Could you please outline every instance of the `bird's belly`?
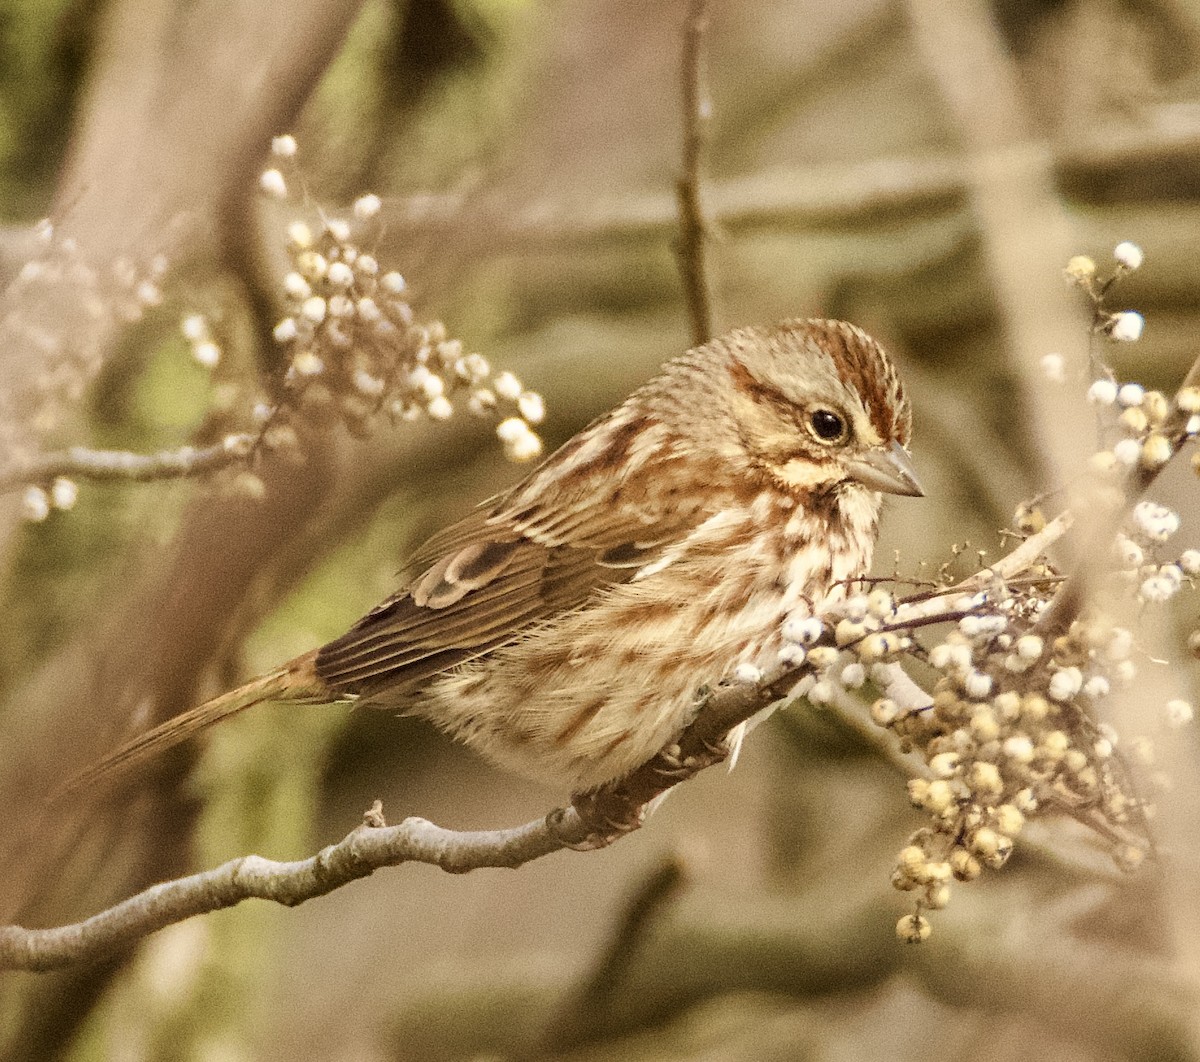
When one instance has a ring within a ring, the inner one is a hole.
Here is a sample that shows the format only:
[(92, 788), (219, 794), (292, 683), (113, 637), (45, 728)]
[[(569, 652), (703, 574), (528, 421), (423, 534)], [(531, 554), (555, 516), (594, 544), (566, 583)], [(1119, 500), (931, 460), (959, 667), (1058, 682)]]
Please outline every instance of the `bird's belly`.
[(676, 739), (694, 715), (702, 686), (725, 679), (741, 663), (773, 659), (779, 648), (779, 630), (796, 597), (771, 582), (763, 586), (731, 588), (720, 583), (688, 587), (685, 594), (640, 593), (635, 587), (622, 587), (587, 608), (560, 618), (511, 644), (434, 681), (415, 709), (492, 761), (546, 784), (580, 793), (624, 776)]

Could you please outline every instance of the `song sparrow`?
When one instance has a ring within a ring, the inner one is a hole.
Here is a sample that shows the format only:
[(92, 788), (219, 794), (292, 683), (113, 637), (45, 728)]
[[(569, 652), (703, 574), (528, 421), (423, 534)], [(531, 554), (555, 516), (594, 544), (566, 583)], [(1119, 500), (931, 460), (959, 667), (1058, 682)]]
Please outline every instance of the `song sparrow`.
[(407, 565), (403, 587), (338, 639), (134, 739), (74, 780), (72, 789), (131, 764), (261, 700), (334, 702), (349, 699), (425, 717), (490, 760), (549, 784), (583, 792), (626, 775), (677, 737), (696, 711), (698, 686), (726, 678), (741, 663), (768, 665), (781, 647), (781, 624), (841, 583), (864, 573), (870, 563), (883, 492), (921, 495), (908, 455), (910, 409), (898, 376), (882, 349), (858, 327), (832, 320), (792, 320), (774, 327), (737, 329), (666, 364), (661, 374), (570, 440), (524, 480), (428, 540)]

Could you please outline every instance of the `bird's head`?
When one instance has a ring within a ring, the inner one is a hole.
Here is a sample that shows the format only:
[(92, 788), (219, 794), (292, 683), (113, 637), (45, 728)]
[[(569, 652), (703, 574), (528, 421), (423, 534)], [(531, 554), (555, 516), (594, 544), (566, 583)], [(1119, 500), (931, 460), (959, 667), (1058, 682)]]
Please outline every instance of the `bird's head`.
[(790, 492), (808, 492), (856, 482), (874, 491), (913, 496), (923, 495), (907, 450), (911, 426), (911, 409), (896, 371), (882, 348), (861, 329), (843, 322), (823, 320), (792, 320), (768, 329), (752, 328), (733, 331), (707, 348), (725, 362), (730, 387), (725, 422), (754, 466)]

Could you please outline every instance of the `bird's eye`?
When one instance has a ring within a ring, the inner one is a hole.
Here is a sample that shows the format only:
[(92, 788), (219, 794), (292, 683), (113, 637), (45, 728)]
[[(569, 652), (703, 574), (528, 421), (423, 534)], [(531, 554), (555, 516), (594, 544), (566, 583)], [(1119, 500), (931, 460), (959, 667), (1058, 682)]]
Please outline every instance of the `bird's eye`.
[(836, 413), (827, 409), (817, 409), (810, 414), (809, 421), (812, 432), (820, 439), (827, 442), (837, 441), (846, 434), (846, 425), (844, 419)]

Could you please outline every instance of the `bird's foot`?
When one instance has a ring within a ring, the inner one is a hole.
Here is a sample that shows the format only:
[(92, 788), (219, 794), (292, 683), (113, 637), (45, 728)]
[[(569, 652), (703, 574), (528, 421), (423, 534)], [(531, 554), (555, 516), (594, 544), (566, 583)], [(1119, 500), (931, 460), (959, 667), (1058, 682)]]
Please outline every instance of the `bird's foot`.
[(612, 790), (599, 790), (574, 796), (570, 809), (576, 814), (568, 820), (568, 809), (556, 809), (547, 816), (547, 825), (563, 846), (579, 851), (591, 851), (606, 847), (642, 826), (646, 812), (644, 806)]

